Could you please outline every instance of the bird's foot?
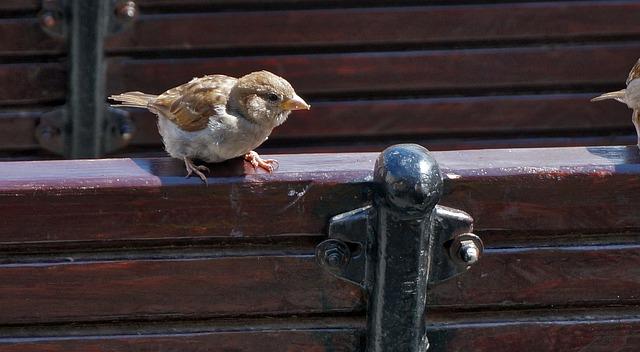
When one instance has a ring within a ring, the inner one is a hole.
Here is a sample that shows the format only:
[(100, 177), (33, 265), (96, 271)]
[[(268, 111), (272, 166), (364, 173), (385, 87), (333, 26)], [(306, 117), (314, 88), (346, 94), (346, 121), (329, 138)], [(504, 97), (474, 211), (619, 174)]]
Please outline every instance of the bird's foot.
[(184, 159), (185, 165), (187, 171), (187, 175), (184, 177), (188, 178), (194, 173), (207, 185), (207, 181), (206, 177), (203, 172), (205, 172), (209, 173), (210, 169), (207, 167), (203, 165), (195, 165), (189, 158), (185, 157)]
[(263, 159), (254, 151), (252, 151), (244, 155), (244, 159), (249, 162), (250, 162), (254, 169), (261, 168), (270, 173), (279, 167), (279, 165), (276, 159)]

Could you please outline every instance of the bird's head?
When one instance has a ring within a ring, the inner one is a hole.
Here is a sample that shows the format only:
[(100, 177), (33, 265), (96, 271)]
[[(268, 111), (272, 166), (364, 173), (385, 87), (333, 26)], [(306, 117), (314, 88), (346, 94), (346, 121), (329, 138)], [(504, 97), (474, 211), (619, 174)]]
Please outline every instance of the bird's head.
[(273, 127), (280, 125), (286, 120), (290, 112), (294, 110), (309, 109), (310, 107), (301, 97), (297, 95), (291, 85), (285, 79), (267, 71), (258, 71), (246, 75), (238, 79), (231, 92), (230, 107), (238, 112), (248, 119), (256, 123)]

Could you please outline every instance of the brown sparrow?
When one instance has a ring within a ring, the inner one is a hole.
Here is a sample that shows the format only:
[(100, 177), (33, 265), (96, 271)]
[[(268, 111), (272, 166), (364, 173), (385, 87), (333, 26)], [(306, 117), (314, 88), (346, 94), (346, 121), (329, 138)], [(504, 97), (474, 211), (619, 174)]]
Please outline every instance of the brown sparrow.
[(640, 71), (640, 58), (631, 70), (626, 81), (627, 88), (617, 91), (605, 93), (595, 98), (591, 99), (592, 102), (602, 100), (613, 99), (626, 104), (629, 108), (633, 110), (632, 120), (637, 132), (638, 140), (638, 145), (640, 148)]
[(184, 160), (188, 177), (194, 173), (206, 183), (206, 178), (202, 171), (210, 171), (205, 165), (196, 166), (191, 159), (198, 159), (212, 163), (219, 162), (242, 156), (256, 168), (260, 167), (271, 173), (277, 165), (277, 161), (272, 159), (263, 159), (253, 150), (266, 140), (274, 128), (284, 122), (292, 110), (309, 109), (309, 105), (297, 95), (292, 87), (285, 79), (265, 70), (248, 74), (238, 79), (223, 75), (209, 75), (193, 79), (187, 83), (168, 90), (158, 96), (139, 92), (129, 92), (117, 95), (113, 95), (109, 98), (120, 103), (112, 106), (144, 108), (158, 115), (158, 126), (166, 150), (172, 157)]

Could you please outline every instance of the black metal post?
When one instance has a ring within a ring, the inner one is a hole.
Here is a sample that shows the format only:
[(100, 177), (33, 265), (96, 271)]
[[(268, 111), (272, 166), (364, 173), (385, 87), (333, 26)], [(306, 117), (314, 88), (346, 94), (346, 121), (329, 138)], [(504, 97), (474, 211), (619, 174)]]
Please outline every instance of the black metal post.
[(105, 115), (105, 64), (103, 55), (104, 39), (107, 34), (111, 2), (102, 0), (71, 0), (69, 10), (71, 21), (69, 32), (70, 47), (69, 60), (70, 77), (69, 84), (68, 121), (65, 125), (72, 129), (66, 134), (71, 137), (70, 143), (66, 143), (64, 155), (74, 158), (90, 158), (99, 157), (103, 151)]
[(410, 143), (387, 148), (377, 159), (373, 179), (382, 187), (374, 202), (377, 210), (377, 237), (372, 246), (372, 271), (373, 283), (369, 303), (367, 352), (425, 352), (429, 346), (425, 331), (424, 318), (429, 268), (431, 262), (433, 237), (434, 233), (431, 219), (434, 213), (434, 209), (442, 194), (443, 182), (437, 162), (430, 156), (425, 148)]

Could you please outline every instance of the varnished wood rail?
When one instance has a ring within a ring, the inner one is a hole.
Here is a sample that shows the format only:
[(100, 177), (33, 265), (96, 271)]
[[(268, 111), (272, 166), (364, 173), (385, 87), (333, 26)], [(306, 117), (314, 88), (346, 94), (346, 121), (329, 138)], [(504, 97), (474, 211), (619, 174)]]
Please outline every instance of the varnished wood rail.
[[(314, 263), (314, 245), (325, 239), (329, 217), (369, 204), (377, 187), (373, 180), (374, 153), (337, 154), (277, 155), (281, 167), (272, 174), (257, 172), (238, 159), (213, 166), (208, 187), (195, 178), (185, 179), (182, 162), (170, 159), (118, 159), (0, 163), (0, 351), (147, 351), (161, 349), (188, 351), (206, 350), (271, 351), (308, 351), (361, 351), (365, 340), (365, 297), (358, 287), (329, 275)], [(475, 233), (482, 237), (487, 247), (485, 255), (469, 272), (429, 290), (427, 323), (432, 351), (512, 351), (527, 348), (537, 351), (631, 351), (640, 344), (640, 216), (640, 153), (635, 146), (433, 152), (445, 178), (445, 192), (441, 204), (464, 210), (475, 218)]]

